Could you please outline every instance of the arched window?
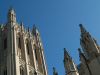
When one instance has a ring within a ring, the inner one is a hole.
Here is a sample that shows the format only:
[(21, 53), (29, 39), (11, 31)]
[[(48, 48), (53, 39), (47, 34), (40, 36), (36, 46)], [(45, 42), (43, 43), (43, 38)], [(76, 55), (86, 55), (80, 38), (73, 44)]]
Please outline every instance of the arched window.
[(34, 48), (35, 56), (36, 60), (38, 60), (37, 55), (36, 46), (34, 44)]
[(21, 48), (21, 40), (19, 36), (18, 38), (18, 48), (22, 49)]
[(29, 56), (29, 43), (27, 39), (26, 41), (26, 47), (27, 53)]
[(21, 48), (21, 42), (20, 33), (18, 33), (17, 38), (17, 45), (20, 50)]
[(34, 49), (35, 53), (36, 61), (37, 59), (37, 55), (36, 48)]
[(24, 70), (21, 66), (20, 69), (20, 75), (24, 75)]
[(28, 43), (26, 44), (27, 52), (29, 55), (29, 47)]
[(7, 47), (7, 38), (5, 38), (4, 41), (4, 49), (8, 48)]
[(37, 72), (35, 70), (34, 75), (37, 75)]

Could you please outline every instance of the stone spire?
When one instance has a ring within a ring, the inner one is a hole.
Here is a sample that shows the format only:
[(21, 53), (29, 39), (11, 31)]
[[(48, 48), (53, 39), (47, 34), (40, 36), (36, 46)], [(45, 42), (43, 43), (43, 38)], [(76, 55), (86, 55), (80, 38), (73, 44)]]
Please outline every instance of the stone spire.
[(83, 33), (87, 32), (85, 28), (84, 28), (82, 24), (79, 24), (81, 33), (83, 34)]
[(53, 75), (58, 75), (58, 73), (55, 68), (54, 66), (53, 68)]
[(83, 53), (82, 52), (80, 48), (78, 48), (78, 49), (80, 60), (84, 65), (86, 61), (87, 60)]
[(8, 12), (8, 23), (12, 24), (16, 23), (16, 14), (13, 8), (11, 7)]
[(92, 75), (92, 73), (88, 64), (88, 60), (87, 59), (82, 52), (80, 48), (78, 48), (80, 60), (81, 61), (81, 65), (85, 66), (82, 68), (87, 67), (89, 74)]
[(21, 25), (21, 31), (25, 30), (24, 29), (24, 25), (22, 21), (20, 25)]
[(97, 43), (94, 39), (94, 38), (91, 37), (90, 33), (86, 31), (86, 30), (83, 26), (82, 24), (78, 25), (80, 26), (81, 33), (80, 44), (86, 57), (89, 58), (94, 56), (94, 54), (98, 54), (99, 52), (99, 48)]
[(69, 55), (65, 48), (64, 49), (64, 63), (65, 71), (65, 75), (79, 75), (78, 70), (77, 72), (77, 68), (71, 57)]
[(34, 23), (32, 30), (32, 34), (35, 35), (36, 35), (36, 29), (37, 29), (35, 24)]
[(69, 55), (69, 54), (66, 49), (65, 47), (64, 49), (64, 60), (67, 60), (65, 59), (69, 60), (70, 59), (71, 60), (72, 59)]

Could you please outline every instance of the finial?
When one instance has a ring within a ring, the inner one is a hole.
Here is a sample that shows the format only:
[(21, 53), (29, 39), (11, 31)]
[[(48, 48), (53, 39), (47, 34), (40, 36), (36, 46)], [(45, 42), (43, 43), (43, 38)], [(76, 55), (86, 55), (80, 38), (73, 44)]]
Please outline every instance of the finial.
[(71, 59), (72, 61), (72, 59), (66, 49), (65, 47), (64, 50), (64, 59), (68, 59), (66, 60)]
[(82, 53), (80, 48), (78, 48), (79, 54), (81, 54)]
[(65, 47), (64, 50), (64, 55), (68, 55), (69, 57), (69, 55), (67, 51)]
[(56, 70), (54, 66), (53, 68), (53, 75), (58, 75), (57, 71)]
[(81, 33), (85, 33), (86, 31), (86, 30), (83, 26), (82, 24), (79, 24), (80, 29)]
[(28, 33), (30, 31), (28, 26)]
[(66, 52), (66, 48), (64, 48), (64, 54)]
[(23, 30), (23, 24), (24, 26), (23, 22), (20, 23), (21, 27), (21, 30)]
[[(82, 57), (81, 56), (85, 58), (85, 57), (80, 48), (78, 48), (79, 53), (79, 57)], [(80, 59), (81, 59), (82, 58), (80, 58)]]
[(33, 27), (36, 27), (35, 23), (34, 25), (33, 23)]
[(78, 25), (81, 27), (84, 25), (80, 24)]
[(55, 67), (53, 67), (53, 71), (55, 71)]
[(23, 26), (23, 22), (21, 20), (21, 26)]
[(36, 30), (37, 29), (35, 24), (33, 24), (33, 30)]
[(37, 28), (35, 24), (33, 24), (33, 26), (32, 30), (33, 34), (35, 34), (36, 36), (36, 32)]

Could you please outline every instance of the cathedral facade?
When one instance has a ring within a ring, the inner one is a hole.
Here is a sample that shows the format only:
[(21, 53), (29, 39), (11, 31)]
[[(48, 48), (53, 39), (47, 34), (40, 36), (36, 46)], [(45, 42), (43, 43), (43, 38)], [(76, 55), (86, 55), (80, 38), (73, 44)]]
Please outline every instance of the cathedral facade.
[(31, 31), (28, 27), (28, 29), (25, 29), (23, 23), (21, 23), (19, 24), (16, 19), (16, 14), (14, 10), (14, 9), (10, 8), (12, 9), (9, 9), (7, 16), (7, 23), (5, 24), (1, 24), (0, 27), (0, 75), (48, 75), (47, 70), (47, 68), (44, 55), (44, 51), (42, 43), (40, 36), (40, 34), (38, 30), (34, 25)]
[(78, 48), (80, 60), (80, 64), (78, 65), (75, 64), (73, 60), (70, 56), (65, 48), (64, 49), (64, 60), (65, 74), (68, 75), (100, 75), (100, 47), (97, 42), (90, 34), (83, 26), (82, 24), (78, 25), (80, 26), (81, 35), (80, 42), (81, 48)]

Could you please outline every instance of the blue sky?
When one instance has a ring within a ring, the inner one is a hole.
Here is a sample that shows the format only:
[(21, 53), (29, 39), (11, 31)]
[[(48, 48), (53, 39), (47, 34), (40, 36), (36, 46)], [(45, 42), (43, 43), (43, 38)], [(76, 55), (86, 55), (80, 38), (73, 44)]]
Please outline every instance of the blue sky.
[(45, 51), (46, 60), (48, 67), (48, 71), (49, 75), (52, 75), (52, 67), (55, 66), (59, 74), (60, 75), (64, 75), (65, 73), (63, 63), (63, 49), (64, 47), (68, 49), (68, 51), (77, 65), (79, 62), (79, 58), (77, 48), (81, 47), (80, 46), (80, 33), (79, 24), (82, 23), (87, 30), (92, 34), (92, 36), (96, 38), (100, 45), (100, 0), (0, 0), (0, 23), (6, 23), (7, 21), (7, 14), (8, 10), (11, 6), (15, 9), (17, 17), (17, 21), (20, 23), (22, 20), (26, 28), (27, 27), (29, 26), (31, 28), (33, 24), (36, 24), (41, 34), (42, 39)]

